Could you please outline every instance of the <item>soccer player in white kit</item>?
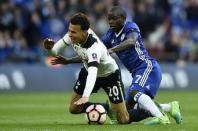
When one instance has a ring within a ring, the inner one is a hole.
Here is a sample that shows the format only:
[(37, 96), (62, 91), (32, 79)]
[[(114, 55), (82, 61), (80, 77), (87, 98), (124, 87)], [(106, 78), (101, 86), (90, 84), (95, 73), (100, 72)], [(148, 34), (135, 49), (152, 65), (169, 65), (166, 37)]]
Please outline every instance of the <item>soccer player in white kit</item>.
[(108, 95), (109, 99), (111, 103), (112, 109), (117, 115), (117, 119), (120, 124), (124, 124), (129, 123), (131, 119), (126, 107), (123, 95), (123, 84), (121, 78), (120, 71), (115, 61), (109, 54), (105, 46), (96, 35), (90, 28), (90, 24), (86, 16), (81, 13), (77, 13), (71, 18), (68, 32), (67, 32), (63, 38), (59, 40), (55, 43), (52, 39), (46, 39), (44, 42), (44, 48), (47, 49), (50, 54), (54, 56), (58, 56), (61, 52), (65, 48), (70, 45), (71, 45), (76, 53), (77, 53), (78, 57), (68, 59), (64, 62), (69, 63), (76, 63), (83, 61), (83, 66), (79, 74), (78, 79), (74, 87), (71, 101), (70, 106), (70, 113), (74, 114), (84, 113), (83, 112), (87, 106), (84, 106), (88, 103), (91, 93), (96, 93), (102, 87)]

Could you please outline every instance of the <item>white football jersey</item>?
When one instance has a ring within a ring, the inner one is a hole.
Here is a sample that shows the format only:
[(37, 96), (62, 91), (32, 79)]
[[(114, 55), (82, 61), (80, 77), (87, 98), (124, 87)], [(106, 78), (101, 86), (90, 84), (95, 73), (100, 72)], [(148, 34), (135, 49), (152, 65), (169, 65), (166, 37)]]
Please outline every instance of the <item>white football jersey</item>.
[[(88, 69), (88, 63), (91, 63), (96, 62), (100, 65), (98, 65), (98, 70), (97, 77), (104, 77), (109, 75), (110, 74), (116, 72), (114, 71), (118, 69), (118, 66), (115, 61), (109, 54), (106, 47), (104, 45), (96, 34), (90, 29), (88, 31), (88, 38), (85, 44), (81, 45), (82, 44), (73, 44), (71, 40), (68, 33), (63, 37), (61, 43), (60, 40), (56, 43), (52, 50), (56, 55), (64, 48), (67, 46), (71, 45), (77, 54), (82, 60), (85, 68)], [(56, 44), (60, 44), (59, 46)], [(64, 42), (64, 46), (63, 44)]]

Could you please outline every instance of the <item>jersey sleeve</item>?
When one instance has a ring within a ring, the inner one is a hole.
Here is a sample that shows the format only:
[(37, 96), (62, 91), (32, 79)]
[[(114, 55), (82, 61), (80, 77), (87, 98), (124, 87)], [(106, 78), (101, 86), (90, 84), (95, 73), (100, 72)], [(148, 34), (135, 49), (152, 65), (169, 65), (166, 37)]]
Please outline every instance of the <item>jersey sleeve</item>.
[(98, 67), (99, 63), (100, 63), (101, 53), (101, 49), (99, 45), (100, 44), (94, 44), (94, 45), (90, 47), (87, 51), (88, 61), (88, 67), (93, 66)]
[(64, 51), (64, 50), (69, 44), (70, 42), (71, 44), (71, 39), (69, 37), (68, 32), (66, 35), (57, 41), (52, 49), (48, 51), (48, 53), (55, 56), (60, 54), (60, 53)]
[(87, 51), (88, 61), (88, 75), (86, 81), (85, 89), (83, 93), (83, 97), (89, 97), (94, 87), (96, 81), (98, 68), (100, 62), (101, 54), (101, 50), (102, 50), (100, 46), (100, 45), (95, 42), (90, 48), (89, 47)]
[(71, 38), (70, 38), (68, 33), (66, 34), (65, 35), (62, 39), (63, 41), (66, 45), (70, 45), (72, 43)]
[(89, 67), (88, 70), (88, 75), (87, 76), (85, 88), (82, 96), (85, 97), (89, 97), (93, 89), (97, 78), (97, 74), (98, 68), (91, 66), (93, 67)]
[(139, 34), (138, 31), (134, 29), (130, 29), (126, 34), (127, 39), (128, 38), (130, 38), (134, 39), (135, 38), (136, 40)]
[(129, 34), (132, 32), (135, 32), (139, 34), (140, 32), (140, 30), (136, 23), (132, 22), (128, 23), (126, 25), (126, 32), (125, 30), (127, 36)]
[(109, 30), (104, 36), (103, 34), (103, 38), (102, 36), (101, 40), (103, 42), (107, 49), (111, 48), (111, 34)]
[(139, 37), (140, 31), (138, 26), (136, 26), (138, 25), (133, 22), (129, 23), (127, 23), (126, 26), (125, 34), (126, 36), (126, 40), (128, 38), (137, 39), (138, 35)]

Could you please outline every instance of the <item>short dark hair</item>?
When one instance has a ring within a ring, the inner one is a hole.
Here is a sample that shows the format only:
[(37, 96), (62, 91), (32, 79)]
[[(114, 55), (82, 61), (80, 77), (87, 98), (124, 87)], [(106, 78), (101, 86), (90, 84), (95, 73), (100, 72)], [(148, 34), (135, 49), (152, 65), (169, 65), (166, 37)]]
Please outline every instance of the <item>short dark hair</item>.
[(90, 23), (86, 15), (82, 13), (77, 13), (71, 17), (70, 23), (74, 25), (80, 25), (82, 30), (88, 30), (90, 27)]
[(110, 13), (111, 11), (113, 15), (120, 16), (124, 18), (125, 20), (126, 18), (126, 11), (122, 8), (119, 6), (113, 6), (110, 11)]

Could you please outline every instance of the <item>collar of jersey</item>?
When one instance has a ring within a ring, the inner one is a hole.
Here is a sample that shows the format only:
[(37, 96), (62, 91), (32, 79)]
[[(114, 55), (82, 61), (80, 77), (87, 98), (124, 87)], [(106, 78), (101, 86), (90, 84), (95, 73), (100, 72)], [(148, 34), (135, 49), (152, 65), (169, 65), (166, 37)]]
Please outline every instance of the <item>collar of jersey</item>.
[(81, 46), (83, 48), (88, 48), (92, 46), (92, 44), (97, 40), (95, 39), (91, 39), (93, 38), (92, 34), (87, 34), (89, 35), (86, 42), (84, 42), (86, 43)]
[(86, 42), (83, 44), (78, 43), (75, 45), (77, 45), (83, 48), (87, 48), (89, 41), (89, 40), (91, 36), (90, 35), (92, 34), (88, 34), (88, 36)]
[(121, 30), (120, 30), (118, 34), (116, 32), (115, 35), (117, 38), (122, 32), (125, 26), (125, 24)]

